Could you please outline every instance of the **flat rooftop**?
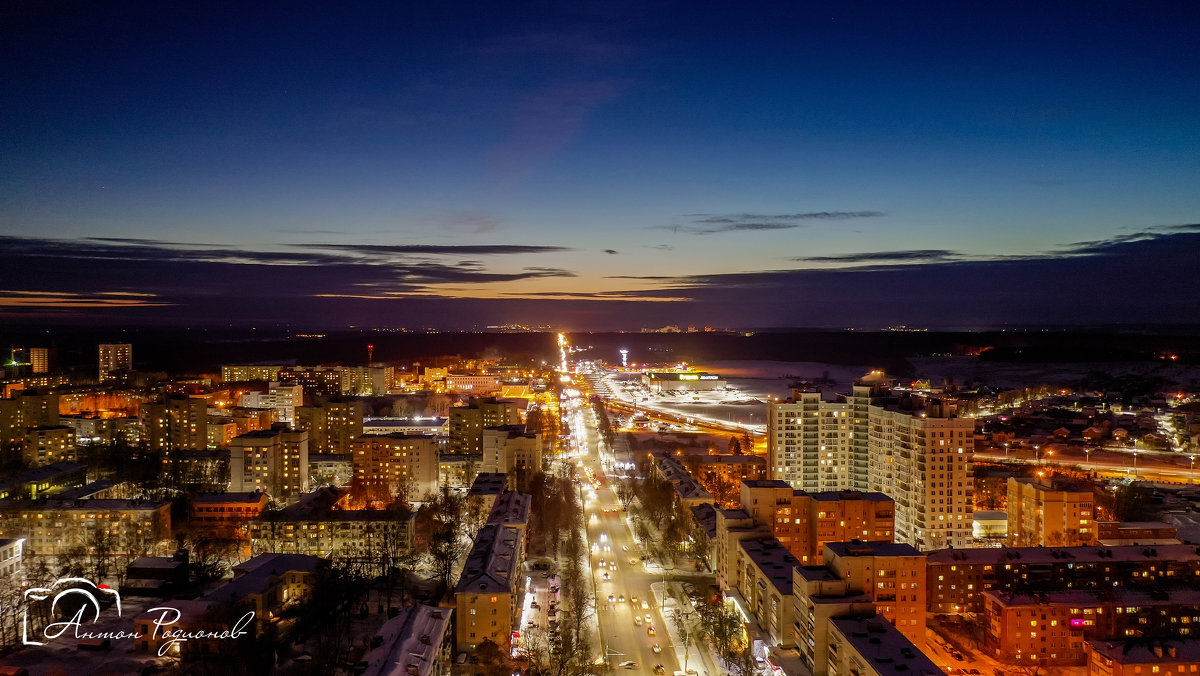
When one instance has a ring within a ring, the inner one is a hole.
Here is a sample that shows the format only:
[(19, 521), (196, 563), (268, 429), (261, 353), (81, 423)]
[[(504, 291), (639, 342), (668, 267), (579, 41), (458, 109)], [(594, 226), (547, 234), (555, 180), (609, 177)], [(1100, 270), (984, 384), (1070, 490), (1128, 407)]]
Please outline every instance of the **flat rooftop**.
[(1194, 545), (1168, 544), (1167, 545), (1145, 546), (1134, 545), (1102, 547), (1081, 546), (1077, 547), (1021, 547), (948, 549), (931, 552), (927, 556), (927, 563), (931, 565), (961, 565), (1040, 564), (1060, 562), (1073, 564), (1121, 561), (1130, 562), (1154, 560), (1166, 562), (1191, 562), (1200, 561), (1200, 548)]
[(944, 676), (944, 672), (906, 637), (881, 615), (870, 618), (832, 618), (830, 623), (861, 656), (870, 662), (869, 668), (881, 676)]

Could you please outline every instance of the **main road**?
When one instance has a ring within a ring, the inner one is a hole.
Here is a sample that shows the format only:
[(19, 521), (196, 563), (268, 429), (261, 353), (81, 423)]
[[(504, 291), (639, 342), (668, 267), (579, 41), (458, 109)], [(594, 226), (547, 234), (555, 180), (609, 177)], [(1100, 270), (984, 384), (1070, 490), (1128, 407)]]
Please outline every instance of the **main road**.
[(661, 599), (652, 594), (651, 583), (662, 581), (661, 576), (647, 572), (642, 551), (635, 540), (627, 518), (614, 492), (611, 478), (604, 474), (600, 436), (594, 411), (581, 398), (580, 405), (573, 409), (571, 426), (577, 454), (571, 461), (576, 463), (584, 498), (585, 521), (588, 538), (590, 575), (596, 610), (598, 654), (607, 657), (609, 666), (620, 671), (628, 670), (635, 674), (653, 674), (657, 665), (668, 675), (681, 668), (665, 622), (671, 621), (662, 615)]

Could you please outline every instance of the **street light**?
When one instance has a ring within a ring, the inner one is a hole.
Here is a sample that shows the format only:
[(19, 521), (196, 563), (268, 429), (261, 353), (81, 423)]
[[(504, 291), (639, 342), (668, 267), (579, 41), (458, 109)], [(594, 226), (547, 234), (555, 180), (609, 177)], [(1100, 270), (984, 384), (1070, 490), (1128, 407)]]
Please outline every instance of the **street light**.
[(1133, 478), (1137, 478), (1137, 459), (1138, 453), (1136, 450), (1132, 452), (1133, 456)]
[(1194, 467), (1196, 456), (1192, 455), (1188, 457), (1190, 461), (1189, 474), (1192, 475), (1194, 481)]

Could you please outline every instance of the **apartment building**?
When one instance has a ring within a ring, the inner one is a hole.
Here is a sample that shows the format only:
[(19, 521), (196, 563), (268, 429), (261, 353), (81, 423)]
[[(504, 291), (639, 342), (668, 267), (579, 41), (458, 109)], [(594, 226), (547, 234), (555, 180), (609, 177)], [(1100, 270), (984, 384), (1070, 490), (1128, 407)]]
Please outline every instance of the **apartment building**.
[(223, 382), (238, 382), (261, 381), (266, 382), (279, 381), (282, 366), (260, 365), (221, 365), (221, 377)]
[(480, 530), (465, 564), (455, 591), (456, 633), (456, 651), (471, 652), (486, 638), (497, 644), (503, 654), (510, 654), (513, 632), (520, 630), (520, 613), (523, 602), (525, 578), (521, 568), (524, 559), (523, 536), (517, 528), (490, 524)]
[(34, 392), (17, 392), (12, 398), (0, 399), (0, 453), (6, 454), (22, 452), (28, 429), (38, 427), (55, 427), (60, 424), (59, 409), (59, 396), (55, 394), (41, 394)]
[(98, 377), (101, 383), (114, 379), (114, 373), (122, 371), (132, 371), (132, 344), (99, 344)]
[(731, 583), (736, 588), (760, 627), (768, 634), (771, 644), (787, 648), (793, 647), (794, 634), (790, 629), (793, 623), (793, 571), (800, 562), (775, 538), (740, 539), (731, 568), (735, 575)]
[(1008, 544), (1012, 546), (1070, 546), (1095, 544), (1098, 538), (1093, 493), (1090, 487), (1037, 477), (1029, 478), (1010, 477), (1007, 481)]
[[(233, 579), (195, 600), (173, 600), (167, 605), (179, 611), (178, 621), (170, 626), (172, 630), (188, 633), (202, 631), (227, 631), (244, 613), (253, 612), (253, 620), (247, 628), (259, 635), (289, 606), (300, 603), (311, 596), (328, 562), (317, 557), (291, 554), (262, 554), (235, 566)], [(161, 630), (156, 632), (155, 620), (162, 621), (162, 608), (141, 613), (133, 618), (138, 636), (134, 644), (137, 651), (157, 653), (171, 640)], [(200, 656), (223, 649), (219, 642), (211, 640), (177, 641), (166, 649), (165, 655), (177, 657), (181, 654)]]
[(435, 438), (423, 435), (389, 434), (385, 435), (362, 435), (353, 442), (353, 467), (354, 477), (365, 485), (378, 484), (392, 496), (403, 494), (407, 500), (417, 500), (438, 490), (440, 456)]
[(77, 460), (76, 436), (73, 427), (60, 425), (58, 426), (43, 426), (28, 428), (22, 446), (22, 459), (26, 466), (32, 468), (40, 467), (59, 462), (73, 462)]
[(451, 619), (451, 608), (417, 605), (402, 608), (399, 614), (386, 622), (371, 641), (371, 650), (365, 654), (356, 666), (355, 673), (361, 676), (449, 676), (452, 668), (452, 649), (454, 642), (454, 625)]
[(1200, 586), (1200, 550), (1194, 545), (1175, 544), (1158, 546), (977, 548), (941, 550), (927, 554), (928, 612), (936, 614), (983, 613), (982, 592), (990, 590), (1005, 592), (1028, 590), (1050, 591), (1055, 590), (1129, 588), (1133, 589)]
[(302, 406), (304, 402), (304, 389), (302, 385), (290, 383), (271, 382), (269, 386), (268, 394), (269, 398), (269, 406), (277, 411), (279, 421), (290, 426), (295, 425), (295, 408)]
[(490, 473), (482, 472), (477, 474), (468, 491), (467, 496), (469, 509), (474, 512), (482, 514), (489, 514), (499, 497), (507, 491), (508, 481), (506, 475), (502, 473)]
[(818, 388), (793, 388), (791, 399), (768, 404), (767, 434), (768, 438), (768, 458), (775, 478), (784, 480), (796, 488), (812, 492), (851, 489), (868, 491), (868, 443), (869, 405), (888, 394), (893, 383), (881, 372), (872, 372), (854, 383), (850, 393), (827, 400)]
[(690, 473), (674, 456), (666, 455), (656, 459), (654, 465), (655, 471), (660, 478), (672, 484), (679, 500), (689, 507), (706, 503), (711, 504), (715, 502), (714, 497)]
[(527, 491), (533, 476), (543, 470), (543, 450), (544, 444), (540, 433), (529, 433), (525, 425), (505, 425), (496, 427), (484, 428), (482, 435), (482, 460), (481, 471), (506, 474), (510, 484), (510, 488)]
[(207, 421), (207, 403), (204, 398), (173, 395), (158, 403), (151, 402), (143, 403), (139, 406), (138, 414), (142, 441), (149, 451), (166, 451), (180, 449), (204, 449), (208, 447)]
[(22, 537), (8, 538), (0, 540), (0, 582), (8, 582), (23, 571), (26, 539)]
[(269, 496), (262, 491), (193, 495), (190, 502), (189, 525), (194, 529), (215, 537), (249, 539), (248, 524), (263, 513), (267, 508)]
[(281, 424), (272, 429), (250, 432), (237, 437), (232, 441), (230, 451), (230, 487), (233, 492), (265, 491), (275, 499), (285, 499), (306, 491), (308, 483), (308, 432), (288, 429)]
[(844, 617), (872, 618), (879, 614), (917, 648), (925, 646), (924, 556), (910, 545), (881, 542), (846, 542), (827, 545), (824, 555), (826, 566), (798, 566), (793, 573), (794, 607), (793, 639), (802, 659), (814, 676), (826, 676), (831, 656), (829, 648), (832, 619)]
[(973, 540), (973, 497), (972, 464), (974, 437), (974, 419), (957, 417), (955, 403), (932, 399), (905, 399), (895, 404), (869, 406), (870, 437), (869, 490), (883, 493), (896, 500), (895, 539), (923, 550), (970, 546)]
[(297, 502), (281, 510), (265, 512), (248, 524), (252, 551), (256, 553), (270, 552), (299, 554), (360, 562), (375, 565), (412, 548), (414, 541), (415, 513), (409, 511), (344, 509), (347, 489), (328, 487), (302, 495)]
[(880, 614), (873, 617), (847, 617), (835, 618), (830, 621), (827, 672), (828, 676), (942, 676), (946, 673), (940, 668), (902, 633), (895, 629), (887, 619)]
[(6, 500), (0, 500), (0, 538), (26, 538), (26, 553), (39, 556), (60, 556), (66, 553), (76, 544), (87, 545), (93, 541), (98, 530), (115, 536), (119, 547), (128, 547), (132, 550), (145, 549), (171, 537), (170, 503), (164, 501), (101, 499), (55, 500)]
[(1193, 638), (1200, 630), (1200, 589), (1182, 589), (1169, 592), (1163, 591), (1105, 590), (1058, 591), (1014, 594), (990, 590), (984, 592), (985, 618), (988, 629), (988, 650), (998, 660), (1025, 666), (1083, 666), (1088, 658), (1084, 646), (1087, 641), (1117, 638)]
[(488, 428), (521, 424), (520, 411), (517, 401), (491, 398), (472, 398), (467, 406), (452, 407), (449, 411), (448, 429), (449, 433), (449, 450), (453, 453), (482, 453), (483, 431)]
[(957, 404), (935, 398), (889, 395), (893, 382), (878, 370), (857, 381), (850, 392), (828, 401), (820, 390), (811, 388), (795, 389), (789, 401), (768, 404), (768, 457), (774, 478), (784, 480), (797, 489), (815, 493), (850, 489), (883, 493), (895, 500), (895, 539), (925, 549), (968, 546), (972, 541), (972, 478), (971, 465), (974, 437), (974, 420), (957, 416)]
[(821, 563), (825, 543), (847, 541), (855, 539), (871, 541), (893, 541), (895, 505), (892, 499), (880, 493), (863, 493), (848, 491), (813, 493), (794, 489), (783, 480), (742, 481), (741, 486), (741, 507), (757, 523), (770, 527), (773, 535), (804, 565)]
[(1087, 661), (1087, 676), (1143, 676), (1147, 675), (1176, 676), (1200, 673), (1200, 640), (1164, 640), (1151, 642), (1115, 640), (1093, 640), (1083, 643)]
[(910, 545), (886, 542), (858, 542), (827, 543), (825, 553), (827, 564), (833, 574), (847, 582), (849, 589), (867, 594), (875, 604), (878, 612), (917, 645), (924, 646), (925, 639), (927, 595), (926, 572), (926, 556)]
[(360, 401), (323, 401), (310, 406), (297, 406), (294, 411), (295, 420), (293, 427), (310, 433), (310, 452), (324, 454), (351, 453), (355, 440), (364, 434), (364, 404)]

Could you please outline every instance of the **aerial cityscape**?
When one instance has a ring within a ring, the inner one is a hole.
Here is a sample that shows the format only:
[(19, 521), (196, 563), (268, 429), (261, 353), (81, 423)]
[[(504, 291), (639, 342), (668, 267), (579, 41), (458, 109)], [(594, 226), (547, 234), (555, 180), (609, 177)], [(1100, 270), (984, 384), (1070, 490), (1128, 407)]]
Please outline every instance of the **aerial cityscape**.
[(1200, 673), (1200, 48), (1200, 5), (1182, 0), (1141, 3), (628, 3), (568, 3), (9, 3), (0, 10), (0, 475), (0, 676), (162, 674), (311, 676), (1144, 676)]

